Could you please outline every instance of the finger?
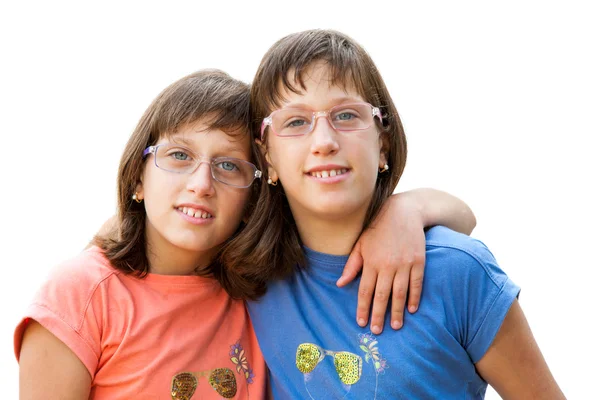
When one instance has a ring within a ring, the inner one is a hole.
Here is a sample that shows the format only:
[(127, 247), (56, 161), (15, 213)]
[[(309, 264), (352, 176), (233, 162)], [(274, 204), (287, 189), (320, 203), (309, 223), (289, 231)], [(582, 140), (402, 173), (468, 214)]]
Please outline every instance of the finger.
[(358, 274), (361, 270), (363, 265), (363, 261), (362, 257), (360, 253), (360, 245), (358, 242), (354, 247), (345, 266), (341, 276), (336, 283), (338, 287), (344, 286), (353, 280)]
[(377, 282), (373, 300), (373, 308), (371, 318), (371, 331), (375, 334), (379, 334), (383, 331), (383, 327), (385, 322), (385, 316), (389, 299), (391, 294), (394, 277), (393, 273), (391, 274), (386, 274), (380, 273), (377, 277)]
[(393, 284), (391, 315), (391, 325), (393, 329), (400, 329), (403, 325), (403, 320), (406, 301), (408, 285), (409, 285), (409, 279), (408, 272), (404, 273), (396, 273)]
[(360, 279), (357, 308), (357, 323), (362, 327), (366, 326), (369, 316), (369, 312), (374, 289), (375, 287), (377, 276), (375, 272), (365, 269)]
[(416, 261), (412, 268), (410, 272), (409, 294), (408, 301), (408, 309), (410, 313), (415, 313), (419, 306), (422, 293), (424, 275), (425, 261), (424, 259), (419, 259), (421, 260)]

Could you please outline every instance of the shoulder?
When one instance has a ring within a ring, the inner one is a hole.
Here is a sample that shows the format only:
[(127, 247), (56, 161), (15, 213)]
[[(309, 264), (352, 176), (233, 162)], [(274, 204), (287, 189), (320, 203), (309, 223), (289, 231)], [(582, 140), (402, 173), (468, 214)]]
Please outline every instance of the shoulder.
[(100, 342), (102, 337), (103, 315), (104, 309), (101, 305), (104, 300), (104, 295), (96, 296), (101, 285), (120, 273), (110, 265), (100, 249), (95, 246), (53, 268), (50, 274), (35, 296), (33, 301), (27, 309), (25, 314), (15, 330), (14, 339), (15, 356), (19, 357), (23, 335), (28, 327), (30, 320), (34, 320), (71, 349), (86, 366), (93, 376), (101, 350)]
[(55, 291), (57, 290), (66, 295), (65, 291), (68, 290), (72, 293), (80, 293), (84, 292), (90, 295), (98, 286), (108, 279), (121, 273), (118, 270), (114, 269), (104, 255), (101, 249), (97, 247), (92, 247), (82, 252), (76, 256), (63, 262), (52, 269), (40, 292)]
[(99, 288), (120, 275), (119, 271), (113, 268), (99, 248), (92, 247), (54, 267), (45, 281), (37, 292), (30, 307), (31, 317), (55, 317), (74, 327), (80, 327), (90, 307), (104, 302), (106, 297)]
[(453, 275), (460, 275), (463, 279), (465, 275), (481, 275), (498, 287), (503, 286), (507, 279), (507, 277), (498, 264), (494, 256), (485, 244), (478, 240), (471, 237), (454, 231), (448, 228), (441, 226), (435, 226), (426, 232), (426, 256), (427, 266), (440, 267), (443, 273)]

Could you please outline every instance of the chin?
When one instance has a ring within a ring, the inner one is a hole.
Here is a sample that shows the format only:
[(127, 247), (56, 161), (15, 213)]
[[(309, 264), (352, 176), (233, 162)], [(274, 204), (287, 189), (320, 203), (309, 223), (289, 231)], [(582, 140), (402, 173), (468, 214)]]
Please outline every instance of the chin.
[(214, 240), (206, 241), (206, 235), (202, 235), (202, 237), (193, 236), (189, 236), (173, 238), (174, 239), (170, 241), (173, 245), (183, 250), (191, 252), (203, 252), (211, 250), (214, 246)]

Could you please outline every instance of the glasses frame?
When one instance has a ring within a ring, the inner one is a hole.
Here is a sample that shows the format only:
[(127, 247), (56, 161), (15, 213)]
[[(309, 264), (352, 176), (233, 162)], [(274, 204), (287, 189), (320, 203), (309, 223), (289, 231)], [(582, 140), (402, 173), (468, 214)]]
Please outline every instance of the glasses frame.
[[(316, 125), (316, 120), (321, 117), (327, 117), (326, 119), (334, 130), (343, 132), (365, 130), (373, 126), (369, 124), (366, 128), (340, 129), (335, 127), (331, 118), (331, 110), (337, 108), (346, 106), (365, 105), (370, 106), (373, 118), (378, 117), (381, 124), (382, 122), (382, 116), (380, 108), (372, 105), (366, 102), (355, 102), (353, 103), (345, 103), (334, 106), (328, 110), (324, 111), (313, 111), (312, 114), (311, 124), (308, 131), (306, 133), (295, 135), (279, 135), (273, 127), (273, 115), (285, 109), (279, 109), (272, 112), (269, 116), (264, 118), (261, 127), (261, 142), (264, 138), (264, 133), (267, 126), (271, 126), (274, 134), (280, 137), (296, 137), (308, 135), (313, 131)], [(288, 108), (284, 110), (299, 110), (306, 111), (308, 110), (297, 108)]]
[[(220, 157), (212, 158), (200, 156), (195, 152), (186, 146), (176, 145), (172, 143), (165, 143), (147, 147), (143, 152), (142, 157), (143, 158), (150, 154), (154, 154), (154, 165), (161, 170), (178, 174), (192, 174), (196, 172), (200, 165), (204, 163), (208, 164), (210, 169), (212, 178), (216, 181), (232, 187), (241, 188), (247, 188), (253, 185), (255, 179), (260, 179), (262, 176), (262, 172), (251, 162), (232, 157)], [(199, 161), (197, 163), (195, 167), (188, 172), (179, 172), (166, 169), (159, 166), (157, 162), (157, 150), (162, 146), (176, 146), (186, 150), (195, 155)], [(240, 185), (236, 185), (222, 181), (216, 177), (213, 169), (215, 162), (222, 160), (235, 160), (250, 165), (254, 170), (253, 179), (249, 184), (244, 186)]]

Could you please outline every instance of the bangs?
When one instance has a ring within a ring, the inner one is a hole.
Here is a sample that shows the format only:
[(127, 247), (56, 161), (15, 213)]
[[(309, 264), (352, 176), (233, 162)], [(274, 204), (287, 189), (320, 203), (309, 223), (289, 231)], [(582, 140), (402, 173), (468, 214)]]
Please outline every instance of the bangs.
[(369, 96), (365, 89), (364, 91), (363, 82), (358, 78), (362, 73), (357, 66), (349, 63), (335, 64), (323, 59), (314, 59), (302, 65), (294, 66), (289, 69), (287, 73), (283, 73), (280, 75), (274, 76), (268, 81), (276, 83), (272, 90), (268, 89), (269, 94), (266, 99), (267, 106), (272, 109), (280, 108), (285, 98), (285, 92), (288, 91), (299, 95), (306, 91), (305, 81), (307, 77), (307, 71), (316, 64), (322, 63), (324, 68), (328, 68), (329, 86), (338, 86), (347, 92), (349, 88), (354, 90), (366, 100)]
[(208, 130), (221, 130), (232, 136), (237, 137), (247, 134), (249, 127), (249, 85), (231, 79), (229, 75), (219, 71), (212, 71), (208, 73), (204, 72), (190, 75), (173, 84), (162, 92), (156, 100), (151, 125), (152, 134), (154, 141), (163, 136), (171, 136), (184, 126), (201, 121), (206, 125)]

